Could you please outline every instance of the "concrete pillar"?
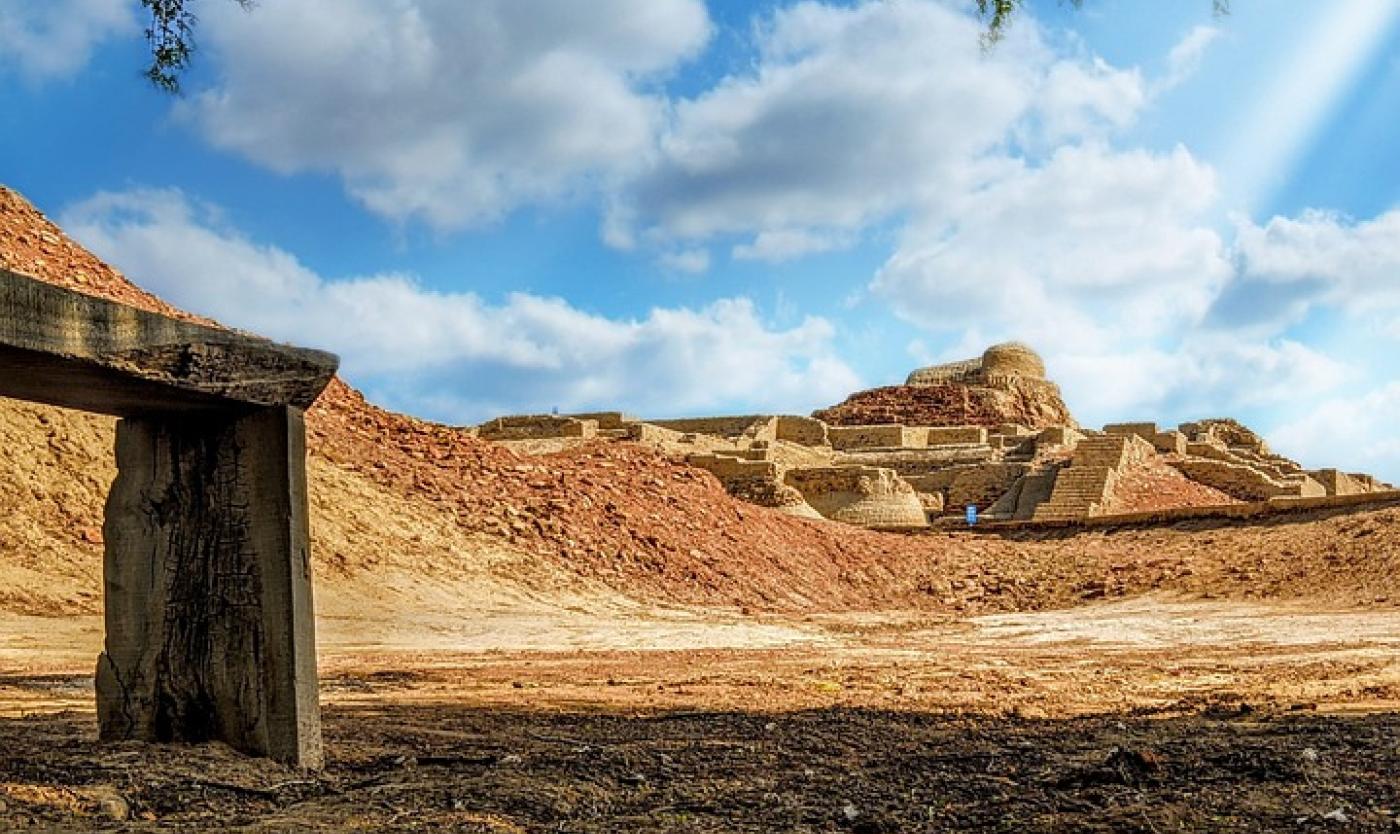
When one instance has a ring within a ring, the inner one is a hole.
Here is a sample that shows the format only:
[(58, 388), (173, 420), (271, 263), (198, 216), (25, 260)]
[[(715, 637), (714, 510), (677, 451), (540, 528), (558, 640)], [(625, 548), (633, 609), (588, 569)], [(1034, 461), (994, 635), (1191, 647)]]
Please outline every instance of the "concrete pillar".
[(297, 407), (281, 406), (229, 413), (126, 418), (119, 423), (116, 443), (118, 474), (107, 502), (105, 528), (106, 645), (97, 669), (99, 729), (103, 740), (190, 741), (221, 740), (249, 754), (270, 756), (291, 765), (318, 769), (323, 761), (321, 742), (310, 575), (303, 415)]

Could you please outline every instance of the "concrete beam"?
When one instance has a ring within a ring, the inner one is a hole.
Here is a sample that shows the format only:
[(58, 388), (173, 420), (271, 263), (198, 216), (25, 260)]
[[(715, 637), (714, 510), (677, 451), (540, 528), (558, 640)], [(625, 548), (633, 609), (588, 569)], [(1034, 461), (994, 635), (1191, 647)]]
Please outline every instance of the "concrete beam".
[(118, 416), (144, 416), (182, 412), (217, 412), (271, 406), (309, 407), (334, 375), (339, 361), (333, 354), (283, 345), (249, 335), (190, 323), (64, 289), (0, 268), (0, 395)]

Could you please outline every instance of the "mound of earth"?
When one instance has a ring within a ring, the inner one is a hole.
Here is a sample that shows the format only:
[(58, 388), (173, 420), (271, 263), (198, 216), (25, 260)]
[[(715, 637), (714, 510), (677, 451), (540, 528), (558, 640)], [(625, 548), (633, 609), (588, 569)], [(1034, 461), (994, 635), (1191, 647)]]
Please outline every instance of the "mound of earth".
[[(425, 583), (467, 582), (475, 595), (544, 594), (553, 599), (599, 589), (668, 602), (798, 609), (818, 605), (839, 608), (929, 602), (918, 586), (926, 571), (909, 571), (909, 562), (927, 563), (930, 544), (891, 539), (838, 525), (800, 519), (732, 499), (713, 476), (634, 443), (596, 443), (546, 456), (526, 456), (478, 439), (469, 432), (383, 411), (337, 378), (307, 415), (312, 521), (320, 610), (356, 610), (366, 596), (386, 605), (412, 604)], [(13, 612), (51, 614), (95, 610), (99, 601), (102, 505), (112, 476), (112, 419), (0, 399), (0, 430), (11, 465), (0, 472), (4, 517), (0, 519), (0, 551), (6, 554), (0, 580), (0, 606)], [(154, 311), (193, 319), (140, 289), (79, 246), (17, 193), (0, 188), (0, 265), (62, 286)]]
[(921, 426), (994, 426), (1014, 424), (1035, 428), (1077, 425), (1060, 395), (1059, 387), (1045, 377), (1043, 360), (1029, 348), (1016, 342), (992, 346), (976, 359), (914, 370), (904, 385), (888, 386), (857, 392), (838, 405), (814, 412), (813, 416), (834, 426), (897, 424)]
[[(311, 508), (318, 612), (325, 618), (379, 615), (407, 620), (429, 609), (484, 612), (540, 601), (562, 606), (599, 598), (787, 612), (916, 608), (960, 613), (1040, 609), (1068, 605), (1083, 599), (1160, 590), (1228, 597), (1317, 596), (1361, 604), (1390, 598), (1400, 565), (1400, 529), (1395, 510), (1280, 525), (1210, 527), (1012, 539), (953, 532), (908, 537), (799, 518), (738, 501), (712, 475), (637, 443), (601, 440), (547, 455), (523, 455), (458, 429), (383, 411), (338, 379), (307, 414)], [(0, 443), (7, 464), (0, 468), (0, 612), (62, 616), (100, 608), (102, 506), (111, 477), (114, 420), (0, 399)], [(149, 310), (181, 315), (88, 254), (17, 195), (0, 189), (0, 265)], [(999, 410), (998, 421), (1032, 414)]]

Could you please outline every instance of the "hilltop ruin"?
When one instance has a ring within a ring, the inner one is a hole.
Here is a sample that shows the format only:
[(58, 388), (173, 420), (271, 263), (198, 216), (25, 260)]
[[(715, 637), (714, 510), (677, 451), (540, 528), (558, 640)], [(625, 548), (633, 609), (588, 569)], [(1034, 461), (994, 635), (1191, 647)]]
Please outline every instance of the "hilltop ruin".
[(992, 346), (975, 359), (922, 368), (911, 373), (904, 385), (883, 387), (855, 393), (842, 403), (816, 412), (813, 416), (833, 425), (848, 426), (893, 423), (924, 426), (985, 426), (1017, 425), (1029, 428), (1077, 427), (1055, 384), (1047, 379), (1044, 363), (1031, 348), (1015, 342)]
[(478, 427), (481, 438), (505, 442), (608, 438), (633, 440), (656, 446), (714, 474), (733, 496), (802, 517), (824, 518), (875, 529), (913, 529), (957, 521), (968, 506), (976, 506), (987, 521), (1060, 523), (1149, 511), (1161, 512), (1258, 502), (1368, 494), (1390, 488), (1370, 476), (1331, 469), (1311, 470), (1272, 452), (1257, 434), (1232, 419), (1208, 419), (1165, 429), (1149, 422), (1108, 425), (1099, 430), (1083, 429), (1072, 416), (1039, 356), (1023, 343), (993, 345), (975, 359), (914, 370), (904, 385), (865, 390), (811, 416), (763, 415), (645, 421), (619, 413), (502, 417)]

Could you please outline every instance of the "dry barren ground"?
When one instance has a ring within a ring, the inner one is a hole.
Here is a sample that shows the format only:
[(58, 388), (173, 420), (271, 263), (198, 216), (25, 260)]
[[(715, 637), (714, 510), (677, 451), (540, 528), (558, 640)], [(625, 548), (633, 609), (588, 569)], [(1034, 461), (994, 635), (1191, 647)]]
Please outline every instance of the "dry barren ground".
[[(240, 757), (219, 747), (96, 746), (88, 666), (99, 636), (95, 620), (9, 618), (0, 629), (0, 830), (417, 831), (1243, 831), (1400, 831), (1400, 611), (1186, 601), (1148, 596), (1066, 610), (957, 620), (892, 614), (758, 620), (700, 611), (561, 612), (450, 622), (387, 633), (378, 622), (325, 623), (322, 653), (330, 767), (317, 777)], [(532, 646), (569, 646), (564, 650), (511, 648), (509, 640), (529, 632)]]

